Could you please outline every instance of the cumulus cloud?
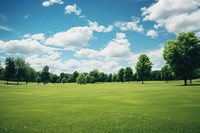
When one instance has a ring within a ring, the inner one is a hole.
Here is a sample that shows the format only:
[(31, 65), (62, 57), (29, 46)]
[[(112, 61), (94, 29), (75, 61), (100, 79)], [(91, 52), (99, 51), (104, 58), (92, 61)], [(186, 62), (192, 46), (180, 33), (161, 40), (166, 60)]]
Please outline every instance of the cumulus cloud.
[(130, 44), (124, 33), (117, 33), (116, 36), (116, 38), (109, 42), (106, 47), (101, 50), (100, 53), (101, 56), (109, 58), (109, 57), (116, 58), (125, 58), (131, 55), (132, 53), (130, 49)]
[(154, 38), (158, 36), (158, 33), (154, 30), (149, 30), (146, 35), (152, 37), (150, 38)]
[(45, 43), (47, 45), (57, 46), (62, 47), (66, 49), (73, 50), (83, 47), (87, 45), (89, 40), (93, 38), (93, 33), (89, 27), (85, 26), (86, 27), (74, 27), (66, 31), (60, 32), (59, 32), (48, 38), (47, 39)]
[(93, 30), (97, 32), (108, 32), (112, 31), (113, 27), (114, 26), (110, 25), (107, 27), (100, 25), (96, 22), (88, 21), (89, 26), (91, 30)]
[(18, 40), (12, 40), (5, 42), (0, 40), (0, 50), (1, 52), (5, 52), (9, 54), (14, 54), (27, 55), (31, 55), (45, 53), (51, 53), (55, 50), (53, 48), (47, 47), (43, 45), (39, 42), (36, 40), (34, 40), (30, 38), (26, 39)]
[(130, 22), (119, 22), (121, 21), (115, 22), (115, 27), (117, 27), (121, 29), (123, 31), (131, 30), (134, 31), (139, 32), (143, 32), (144, 31), (143, 26), (139, 24), (140, 20), (140, 19), (136, 17), (132, 17), (131, 19), (133, 20)]
[(126, 64), (123, 63), (126, 66), (123, 66), (123, 67), (130, 66), (134, 68), (135, 68), (136, 62), (138, 61), (138, 57), (142, 54), (147, 54), (150, 58), (153, 63), (153, 70), (158, 70), (162, 68), (164, 64), (164, 60), (162, 59), (163, 47), (161, 47), (158, 49), (156, 49), (144, 52), (138, 53), (133, 53), (130, 48), (130, 44), (124, 33), (117, 33), (115, 38), (108, 43), (104, 48), (100, 50), (86, 49), (82, 49), (78, 51), (75, 52), (74, 56), (82, 58), (84, 57), (89, 58), (100, 60), (101, 60), (104, 62), (108, 62), (113, 61), (116, 63), (118, 63), (119, 64), (115, 66), (117, 69), (118, 71), (121, 66), (119, 65), (124, 61), (128, 63)]
[(89, 49), (82, 49), (78, 51), (76, 51), (75, 56), (80, 57), (97, 58), (97, 57), (102, 58), (106, 58), (110, 59), (117, 58), (123, 59), (121, 58), (129, 57), (132, 53), (130, 49), (130, 44), (124, 33), (116, 33), (116, 37), (111, 41), (102, 49), (100, 51)]
[(170, 32), (177, 34), (180, 32), (197, 31), (199, 31), (200, 29), (200, 22), (199, 24), (200, 18), (200, 11), (199, 7), (200, 5), (200, 1), (198, 0), (159, 0), (155, 2), (157, 3), (152, 4), (150, 7), (144, 7), (141, 9), (142, 11), (143, 20), (145, 21), (149, 20), (150, 21), (155, 21), (156, 23), (155, 28), (163, 27), (166, 28), (167, 31)]
[(73, 5), (67, 5), (65, 8), (65, 13), (68, 14), (75, 13), (76, 15), (80, 15), (81, 13), (81, 9), (75, 4)]
[(46, 2), (45, 0), (42, 4), (42, 6), (47, 7), (56, 3), (59, 4), (63, 4), (65, 3), (61, 0), (47, 0)]
[[(54, 54), (42, 56), (36, 55), (30, 56), (26, 58), (26, 61), (30, 63), (37, 71), (41, 71), (42, 68), (46, 65), (48, 65), (50, 69), (50, 73), (51, 72), (58, 74), (61, 74), (59, 73), (64, 72), (71, 73), (75, 71), (84, 72), (88, 72), (92, 70), (97, 68), (98, 69), (101, 71), (108, 73), (113, 73), (118, 71), (120, 67), (121, 67), (119, 63), (115, 61), (105, 62), (107, 61), (92, 59), (94, 60), (74, 60), (76, 59), (62, 60), (60, 58), (60, 53), (56, 53), (56, 51)], [(54, 57), (56, 58), (52, 58), (52, 56)]]

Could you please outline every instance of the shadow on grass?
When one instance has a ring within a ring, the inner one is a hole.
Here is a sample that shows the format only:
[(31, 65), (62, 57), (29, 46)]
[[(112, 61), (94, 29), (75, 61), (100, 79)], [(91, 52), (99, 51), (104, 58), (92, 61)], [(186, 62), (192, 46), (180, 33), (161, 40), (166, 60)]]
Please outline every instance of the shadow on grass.
[(190, 84), (186, 85), (176, 85), (179, 86), (186, 86), (184, 87), (191, 86), (200, 86), (200, 84)]

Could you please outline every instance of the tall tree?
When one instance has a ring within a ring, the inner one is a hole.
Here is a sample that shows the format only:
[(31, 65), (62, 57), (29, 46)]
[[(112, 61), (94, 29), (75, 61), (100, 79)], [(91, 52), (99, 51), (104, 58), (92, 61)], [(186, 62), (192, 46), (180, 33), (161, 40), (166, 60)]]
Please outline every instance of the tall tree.
[(78, 77), (79, 73), (76, 71), (74, 71), (72, 75), (73, 81), (74, 82), (76, 82), (76, 78)]
[(113, 82), (117, 82), (117, 74), (113, 74), (112, 76), (112, 80)]
[(47, 65), (42, 69), (41, 76), (41, 80), (45, 86), (46, 82), (47, 84), (50, 79), (49, 67)]
[(166, 61), (171, 67), (173, 71), (177, 77), (181, 77), (184, 81), (184, 85), (187, 85), (187, 79), (191, 78), (194, 71), (196, 69), (199, 67), (200, 67), (200, 43), (199, 45), (200, 40), (196, 37), (194, 32), (190, 32), (186, 33), (183, 32), (178, 35), (176, 40), (169, 40), (166, 45), (163, 54), (163, 56)]
[(26, 73), (25, 74), (26, 70), (26, 63), (24, 59), (22, 58), (17, 57), (14, 61), (15, 62), (15, 66), (16, 74), (17, 84), (19, 84), (19, 81), (23, 79), (21, 78), (24, 78)]
[(123, 68), (121, 68), (118, 72), (117, 77), (118, 75), (118, 81), (123, 82), (124, 82), (124, 73), (125, 69)]
[(112, 82), (112, 74), (111, 73), (107, 75), (109, 76), (106, 77), (106, 82)]
[(99, 73), (98, 69), (95, 69), (90, 72), (90, 77), (94, 77), (94, 79), (95, 77), (94, 82), (98, 82), (99, 80), (100, 73)]
[(138, 59), (138, 61), (136, 65), (137, 78), (142, 81), (142, 83), (143, 85), (143, 82), (148, 76), (149, 78), (150, 74), (152, 67), (153, 64), (152, 63), (150, 60), (150, 58), (145, 54), (141, 54)]
[(133, 71), (131, 67), (126, 67), (124, 73), (124, 81), (126, 81), (130, 83), (130, 82), (132, 79), (133, 75)]
[(10, 57), (8, 57), (7, 59), (6, 57), (5, 64), (4, 78), (6, 79), (8, 85), (8, 81), (12, 80), (14, 78), (15, 74), (15, 66), (14, 59)]
[(99, 81), (101, 82), (105, 82), (106, 78), (106, 76), (104, 72), (100, 72), (99, 75)]

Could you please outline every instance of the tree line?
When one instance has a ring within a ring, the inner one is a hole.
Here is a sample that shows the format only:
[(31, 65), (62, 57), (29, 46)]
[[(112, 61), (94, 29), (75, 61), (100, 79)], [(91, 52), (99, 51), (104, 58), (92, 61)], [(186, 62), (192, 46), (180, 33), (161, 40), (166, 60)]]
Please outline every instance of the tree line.
[(29, 81), (30, 82), (34, 82), (46, 84), (50, 82), (53, 83), (69, 83), (76, 82), (80, 84), (94, 83), (101, 82), (122, 82), (141, 81), (143, 84), (145, 80), (164, 80), (168, 83), (168, 80), (183, 79), (184, 81), (184, 85), (187, 85), (187, 80), (190, 79), (190, 84), (193, 79), (200, 77), (200, 41), (193, 32), (181, 33), (178, 35), (176, 40), (169, 40), (166, 45), (163, 52), (163, 57), (166, 63), (161, 70), (152, 71), (152, 67), (153, 63), (151, 62), (149, 57), (145, 54), (141, 54), (139, 57), (135, 67), (136, 72), (134, 73), (131, 67), (122, 68), (116, 73), (112, 74), (112, 73), (108, 74), (101, 72), (97, 69), (95, 69), (87, 73), (80, 73), (75, 70), (72, 74), (64, 73), (60, 73), (60, 76), (49, 72), (49, 67), (45, 65), (41, 71), (37, 71), (28, 63), (22, 58), (17, 57), (16, 59), (11, 57), (6, 58), (5, 63), (5, 67), (4, 69), (0, 63), (0, 79), (7, 81), (7, 85), (11, 81), (16, 81), (18, 85), (20, 81), (26, 82), (27, 85)]

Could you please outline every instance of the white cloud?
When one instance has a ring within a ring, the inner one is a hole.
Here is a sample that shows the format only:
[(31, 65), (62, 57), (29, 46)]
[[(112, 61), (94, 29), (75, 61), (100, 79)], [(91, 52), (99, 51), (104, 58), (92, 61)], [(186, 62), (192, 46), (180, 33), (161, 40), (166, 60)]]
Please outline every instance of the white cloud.
[(66, 49), (75, 50), (75, 49), (83, 47), (87, 45), (89, 40), (93, 38), (93, 32), (91, 31), (89, 27), (85, 26), (86, 27), (74, 27), (66, 31), (60, 32), (59, 32), (55, 34), (51, 37), (47, 38), (46, 42), (45, 43), (45, 44), (55, 46), (64, 47)]
[(144, 18), (143, 20), (145, 21), (149, 20), (151, 21), (155, 21), (157, 24), (153, 27), (157, 28), (162, 27), (166, 28), (168, 32), (172, 32), (176, 34), (180, 33), (179, 32), (198, 31), (200, 30), (200, 22), (199, 24), (200, 18), (200, 11), (199, 7), (200, 5), (200, 1), (198, 0), (158, 0), (158, 1), (147, 8), (148, 7), (144, 7), (140, 10), (142, 10), (142, 14)]
[[(82, 49), (78, 51), (74, 54), (74, 56), (79, 57), (83, 57), (95, 59), (100, 60), (104, 62), (116, 62), (112, 64), (119, 64), (115, 66), (118, 71), (121, 66), (119, 65), (122, 64), (124, 65), (123, 67), (130, 66), (134, 68), (135, 68), (136, 62), (138, 61), (138, 57), (142, 54), (147, 54), (150, 58), (153, 64), (153, 70), (159, 70), (164, 64), (164, 60), (162, 59), (163, 47), (163, 46), (158, 49), (156, 49), (144, 52), (138, 53), (133, 53), (130, 48), (130, 44), (124, 33), (117, 33), (115, 38), (111, 41), (102, 49), (98, 51), (99, 50), (87, 49)], [(126, 64), (124, 64), (124, 61), (128, 63)]]
[(77, 52), (73, 55), (77, 57), (81, 57), (94, 58), (98, 58), (99, 56), (99, 52), (95, 50), (90, 49), (86, 49), (84, 48), (78, 51), (75, 51)]
[(39, 42), (36, 40), (35, 40), (28, 38), (29, 39), (16, 40), (12, 40), (5, 42), (0, 40), (0, 50), (1, 52), (5, 52), (9, 54), (14, 54), (18, 55), (16, 54), (23, 55), (31, 55), (45, 53), (51, 53), (55, 50), (53, 48), (47, 47), (43, 45)]
[(122, 59), (128, 57), (131, 55), (132, 55), (132, 53), (130, 49), (130, 44), (124, 33), (116, 33), (116, 38), (115, 38), (107, 44), (104, 48), (99, 51), (90, 49), (81, 49), (80, 51), (76, 51), (76, 53), (74, 55), (78, 57), (82, 57), (95, 58), (100, 57), (98, 58), (111, 59), (117, 59), (115, 58)]
[(158, 33), (154, 30), (149, 30), (146, 35), (152, 37), (150, 38), (154, 38), (158, 36)]
[(108, 32), (112, 31), (113, 27), (114, 26), (110, 25), (107, 27), (100, 25), (96, 22), (88, 21), (89, 26), (91, 30), (93, 30), (97, 32)]
[(0, 30), (2, 30), (9, 31), (9, 32), (13, 31), (12, 28), (8, 27), (9, 26), (4, 26), (0, 25)]
[(75, 13), (76, 15), (80, 15), (81, 11), (81, 9), (75, 4), (73, 5), (67, 5), (65, 8), (65, 13), (68, 14)]
[(63, 4), (65, 3), (61, 0), (47, 0), (46, 2), (45, 0), (42, 4), (42, 6), (47, 7), (56, 3), (59, 4)]
[(111, 58), (109, 57), (116, 58), (124, 58), (130, 56), (132, 53), (130, 49), (130, 44), (124, 33), (117, 33), (116, 36), (116, 38), (109, 42), (106, 47), (101, 50), (100, 53), (101, 56), (107, 58)]
[(45, 40), (45, 35), (43, 33), (39, 33), (37, 34), (32, 34), (34, 35), (28, 34), (26, 34), (22, 37), (25, 38), (30, 38), (34, 40), (41, 41), (39, 42), (44, 42)]
[(131, 30), (134, 31), (139, 32), (143, 32), (144, 30), (142, 25), (139, 25), (140, 19), (136, 17), (132, 17), (131, 19), (133, 20), (130, 22), (115, 22), (115, 26), (119, 28), (123, 31)]
[(113, 73), (118, 71), (121, 67), (119, 63), (115, 61), (111, 61), (97, 60), (74, 60), (76, 59), (62, 60), (60, 58), (60, 53), (54, 52), (54, 54), (50, 55), (40, 56), (36, 55), (30, 56), (26, 58), (26, 61), (30, 63), (32, 67), (34, 67), (37, 71), (41, 71), (42, 68), (46, 65), (48, 65), (50, 69), (50, 72), (57, 73), (55, 74), (60, 74), (61, 72), (70, 73), (75, 72), (73, 71), (84, 72), (89, 72), (92, 70), (97, 68), (98, 69), (101, 71), (108, 73)]

